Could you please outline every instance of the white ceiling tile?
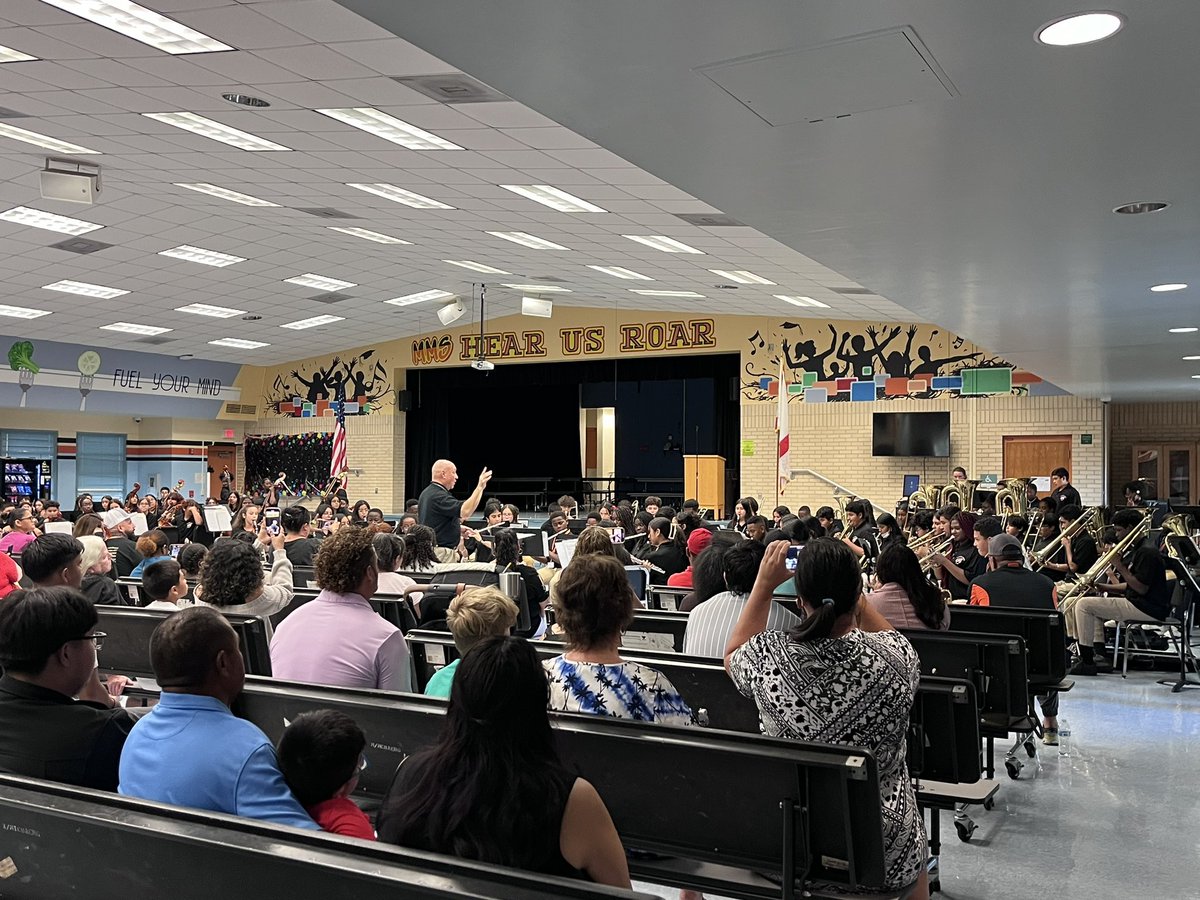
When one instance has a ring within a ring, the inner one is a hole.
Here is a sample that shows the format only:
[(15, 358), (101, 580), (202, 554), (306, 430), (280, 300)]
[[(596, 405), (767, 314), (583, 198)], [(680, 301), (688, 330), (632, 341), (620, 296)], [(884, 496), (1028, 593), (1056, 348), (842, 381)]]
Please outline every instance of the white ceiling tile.
[(353, 96), (340, 92), (341, 82), (337, 82), (338, 89), (312, 81), (297, 80), (295, 76), (289, 76), (289, 83), (277, 83), (266, 81), (260, 81), (263, 90), (274, 96), (300, 107), (309, 109), (326, 108), (343, 108), (362, 104)]
[(85, 22), (74, 16), (69, 16), (71, 24), (54, 25), (39, 27), (41, 32), (52, 38), (70, 43), (107, 58), (124, 60), (130, 58), (156, 56), (161, 55), (162, 51), (129, 37), (96, 24)]
[(176, 12), (171, 18), (240, 50), (251, 50), (276, 47), (295, 46), (310, 43), (309, 38), (280, 22), (261, 14), (260, 10), (242, 6), (208, 8)]
[[(125, 111), (106, 103), (92, 100), (82, 96), (78, 92), (65, 90), (39, 91), (36, 96), (49, 102), (77, 113), (93, 115), (115, 114)], [(0, 71), (0, 83), (4, 72)]]
[(26, 26), (35, 26), (77, 23), (79, 18), (37, 0), (5, 0), (2, 10), (4, 18), (9, 21)]
[(483, 124), (503, 128), (538, 127), (561, 127), (558, 123), (518, 103), (510, 101), (488, 103), (462, 104), (462, 111)]
[(324, 46), (311, 44), (303, 47), (292, 47), (262, 50), (258, 52), (261, 57), (282, 67), (311, 79), (319, 80), (334, 79), (355, 79), (369, 77), (373, 74), (372, 70), (356, 62), (351, 58), (335, 52)]
[(349, 57), (383, 75), (394, 76), (425, 75), (450, 73), (458, 70), (401, 38), (390, 37), (382, 40), (327, 43), (330, 49)]
[(552, 127), (522, 128), (505, 128), (504, 133), (532, 149), (545, 150), (580, 149), (593, 149), (598, 145), (560, 126)]
[(304, 80), (302, 76), (291, 70), (277, 65), (263, 57), (262, 53), (273, 52), (268, 50), (257, 53), (241, 51), (233, 51), (214, 54), (201, 54), (194, 57), (194, 64), (222, 75), (228, 80), (240, 83), (261, 84), (291, 83)]
[[(60, 66), (79, 72), (85, 77), (127, 88), (141, 87), (164, 86), (172, 83), (159, 77), (117, 61), (106, 59), (77, 59), (63, 61)], [(68, 84), (61, 84), (60, 87), (72, 87)], [(94, 86), (85, 82), (84, 87)]]
[(256, 10), (297, 31), (316, 41), (327, 42), (360, 41), (391, 38), (391, 33), (329, 0), (272, 0), (254, 5)]
[(20, 73), (18, 68), (31, 65), (30, 61), (21, 63), (8, 63), (0, 66), (0, 92), (15, 94), (31, 93), (46, 90), (47, 85), (31, 76), (27, 76)]
[[(0, 29), (0, 45), (16, 49), (39, 58), (59, 61), (71, 59), (95, 58), (97, 54), (85, 48), (79, 48), (72, 44), (52, 38), (35, 28), (18, 27)], [(21, 64), (5, 64), (18, 66)]]
[(186, 86), (223, 85), (229, 83), (229, 78), (226, 74), (197, 65), (195, 61), (201, 57), (176, 57), (162, 55), (155, 57), (122, 60), (127, 65), (156, 76), (173, 84)]

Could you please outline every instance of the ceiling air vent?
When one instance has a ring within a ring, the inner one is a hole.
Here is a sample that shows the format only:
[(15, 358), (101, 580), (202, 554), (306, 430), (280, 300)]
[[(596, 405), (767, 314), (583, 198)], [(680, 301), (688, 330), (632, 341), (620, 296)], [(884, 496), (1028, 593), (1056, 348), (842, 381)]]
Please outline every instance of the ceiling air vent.
[(847, 296), (872, 296), (876, 294), (873, 290), (861, 287), (834, 287), (830, 289), (839, 294)]
[(226, 402), (225, 407), (225, 414), (230, 415), (245, 415), (252, 416), (256, 415), (257, 409), (255, 405), (249, 404), (244, 404), (232, 402)]
[(746, 227), (743, 223), (729, 216), (717, 213), (718, 214), (675, 214), (679, 218), (689, 224), (701, 227)]
[(297, 211), (303, 212), (318, 217), (330, 219), (360, 219), (361, 217), (332, 208), (293, 208)]
[(412, 76), (396, 76), (393, 80), (437, 101), (448, 104), (458, 104), (508, 101), (512, 98), (463, 73), (447, 73), (447, 74)]
[(330, 304), (337, 303), (352, 299), (351, 295), (339, 292), (328, 292), (314, 296), (308, 299), (318, 302)]
[(156, 336), (149, 336), (140, 338), (135, 342), (153, 345), (161, 345), (169, 343), (177, 339), (161, 335)]
[(89, 254), (112, 247), (113, 245), (89, 239), (77, 237), (62, 241), (58, 243), (50, 245), (51, 247), (69, 252), (80, 254)]

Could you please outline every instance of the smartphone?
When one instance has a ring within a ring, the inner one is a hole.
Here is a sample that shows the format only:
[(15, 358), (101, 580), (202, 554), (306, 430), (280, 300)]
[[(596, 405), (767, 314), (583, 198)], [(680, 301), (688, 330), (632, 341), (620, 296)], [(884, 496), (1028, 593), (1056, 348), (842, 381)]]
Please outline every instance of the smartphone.
[(625, 532), (623, 527), (618, 526), (614, 527), (610, 527), (607, 529), (610, 534), (612, 542), (615, 544), (623, 543), (625, 539)]
[(185, 545), (183, 544), (171, 544), (169, 552), (172, 559), (176, 559), (180, 551)]
[(797, 562), (800, 554), (804, 549), (804, 545), (791, 545), (788, 549), (785, 562), (786, 568), (790, 571), (794, 572), (797, 566)]
[(277, 536), (280, 532), (280, 519), (281, 511), (279, 507), (266, 507), (263, 511), (263, 520), (267, 533), (272, 536)]

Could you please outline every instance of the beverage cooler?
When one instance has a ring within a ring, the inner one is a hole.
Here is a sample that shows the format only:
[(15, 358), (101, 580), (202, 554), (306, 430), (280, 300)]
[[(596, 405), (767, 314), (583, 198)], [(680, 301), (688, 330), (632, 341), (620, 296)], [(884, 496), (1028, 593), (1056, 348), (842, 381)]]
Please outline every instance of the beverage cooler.
[(4, 501), (16, 504), (32, 502), (39, 499), (47, 500), (52, 498), (52, 469), (50, 460), (22, 459), (3, 459), (3, 479), (0, 483), (0, 493)]

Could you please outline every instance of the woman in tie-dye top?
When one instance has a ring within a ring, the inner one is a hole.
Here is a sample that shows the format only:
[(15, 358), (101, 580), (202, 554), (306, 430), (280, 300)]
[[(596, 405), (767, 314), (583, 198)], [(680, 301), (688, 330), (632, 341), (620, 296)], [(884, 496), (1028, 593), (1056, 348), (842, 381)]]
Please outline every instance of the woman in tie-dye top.
[(623, 632), (633, 621), (636, 600), (623, 567), (611, 556), (589, 555), (575, 557), (558, 578), (554, 603), (556, 622), (566, 634), (568, 651), (544, 663), (550, 678), (550, 709), (594, 714), (676, 725), (696, 724), (691, 709), (667, 678), (652, 668), (621, 659), (618, 650)]

